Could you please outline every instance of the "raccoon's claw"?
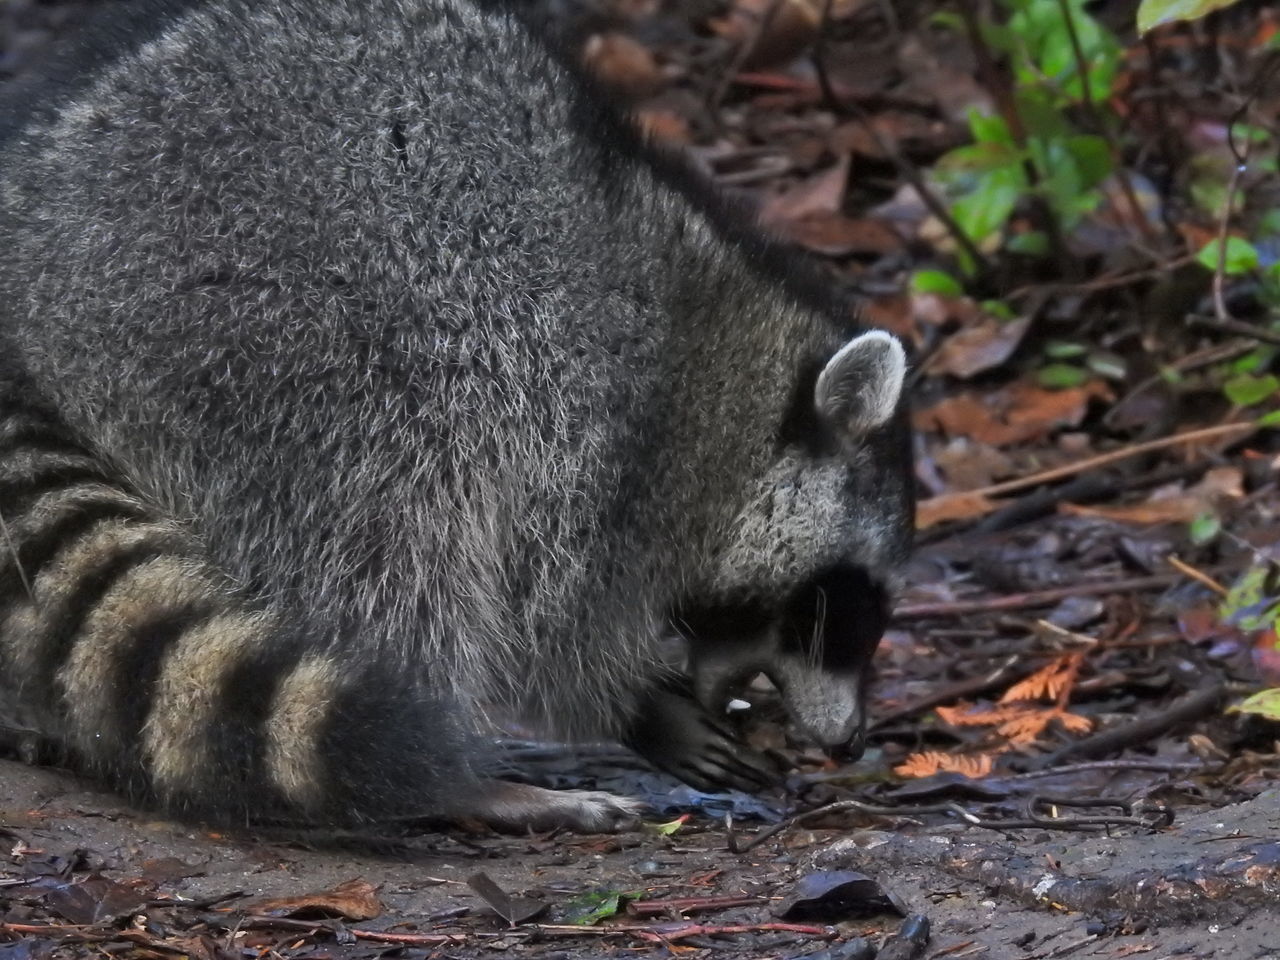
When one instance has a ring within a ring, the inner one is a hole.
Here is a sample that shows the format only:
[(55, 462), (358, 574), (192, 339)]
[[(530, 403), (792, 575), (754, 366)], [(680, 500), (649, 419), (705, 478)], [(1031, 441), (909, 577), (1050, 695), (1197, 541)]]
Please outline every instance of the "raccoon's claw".
[(775, 784), (780, 778), (780, 772), (768, 758), (738, 740), (729, 728), (712, 717), (690, 696), (677, 689), (662, 687), (651, 693), (625, 739), (626, 745), (659, 768), (703, 792), (719, 792), (730, 788), (754, 793)]
[(551, 790), (531, 785), (494, 780), (485, 782), (482, 796), (475, 799), (464, 813), (467, 818), (478, 819), (499, 831), (522, 833), (530, 831), (543, 832), (555, 829), (564, 829), (581, 833), (597, 833), (618, 832), (634, 828), (645, 805), (639, 801), (599, 791), (573, 790)]

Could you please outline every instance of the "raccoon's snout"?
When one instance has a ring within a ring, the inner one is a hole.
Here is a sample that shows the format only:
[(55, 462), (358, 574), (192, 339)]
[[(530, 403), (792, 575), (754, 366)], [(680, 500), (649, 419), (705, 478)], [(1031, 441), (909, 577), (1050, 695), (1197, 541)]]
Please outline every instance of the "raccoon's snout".
[(793, 721), (818, 744), (830, 749), (840, 748), (853, 759), (861, 756), (864, 746), (865, 699), (863, 693), (864, 679), (861, 671), (832, 671), (816, 667), (799, 657), (783, 656), (767, 669), (766, 673), (778, 689)]

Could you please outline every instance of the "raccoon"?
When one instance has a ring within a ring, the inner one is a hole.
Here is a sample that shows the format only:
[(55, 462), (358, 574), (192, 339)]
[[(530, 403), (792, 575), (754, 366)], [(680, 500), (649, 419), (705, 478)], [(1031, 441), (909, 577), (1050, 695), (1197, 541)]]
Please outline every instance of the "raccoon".
[[(902, 345), (886, 332), (858, 329), (825, 283), (762, 236), (733, 202), (699, 185), (678, 159), (641, 140), (563, 54), (504, 6), (482, 0), (174, 0), (97, 31), (70, 80), (4, 102), (0, 163), (0, 716), (60, 741), (77, 761), (142, 800), (188, 815), (229, 820), (283, 815), (337, 823), (384, 817), (469, 815), (506, 828), (613, 829), (636, 815), (635, 803), (593, 791), (552, 791), (493, 779), (492, 718), (511, 715), (561, 738), (617, 737), (697, 787), (761, 786), (777, 774), (721, 723), (725, 701), (754, 673), (771, 677), (799, 727), (821, 743), (858, 749), (869, 660), (886, 622), (889, 587), (910, 543), (912, 499)], [(688, 676), (671, 676), (659, 648), (673, 628), (689, 641)]]

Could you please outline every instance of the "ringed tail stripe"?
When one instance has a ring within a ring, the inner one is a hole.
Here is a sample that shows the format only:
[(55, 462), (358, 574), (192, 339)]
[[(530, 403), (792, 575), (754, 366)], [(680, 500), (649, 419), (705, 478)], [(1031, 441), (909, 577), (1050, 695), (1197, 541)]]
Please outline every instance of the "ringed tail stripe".
[(131, 570), (161, 555), (183, 553), (188, 549), (188, 539), (177, 525), (168, 521), (140, 522), (109, 518), (98, 523), (51, 558), (32, 582), (32, 596), (21, 596), (0, 621), (0, 644), (7, 649), (6, 666), (19, 684), (32, 688), (38, 695), (53, 688), (54, 678), (80, 635), (82, 625), (111, 586)]
[(7, 537), (0, 555), (0, 611), (25, 590), (59, 551), (101, 521), (113, 518), (135, 520), (145, 520), (151, 513), (141, 502), (111, 486), (97, 481), (82, 481), (71, 486), (46, 492), (28, 504), (25, 511), (13, 516), (0, 509), (5, 519)]
[[(226, 728), (241, 718), (227, 716), (226, 702), (234, 692), (228, 688), (240, 668), (258, 659), (275, 625), (271, 617), (263, 613), (225, 612), (182, 632), (165, 654), (154, 685), (151, 709), (142, 731), (142, 755), (153, 784), (161, 794), (172, 798), (197, 797), (220, 786), (209, 780), (224, 766), (222, 752), (227, 747)], [(245, 739), (252, 741), (261, 731), (245, 731)]]
[(203, 572), (201, 563), (167, 553), (123, 569), (105, 588), (85, 615), (57, 677), (73, 738), (87, 755), (99, 749), (114, 754), (131, 744), (146, 717), (146, 706), (162, 654), (188, 630), (197, 629), (225, 609), (227, 595), (221, 584)]

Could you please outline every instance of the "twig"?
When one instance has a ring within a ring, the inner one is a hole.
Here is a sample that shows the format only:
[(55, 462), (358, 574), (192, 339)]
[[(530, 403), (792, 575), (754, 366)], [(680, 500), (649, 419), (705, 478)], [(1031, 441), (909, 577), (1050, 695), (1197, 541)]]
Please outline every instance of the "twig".
[(838, 117), (845, 116), (857, 120), (903, 179), (907, 181), (928, 210), (944, 227), (973, 263), (976, 270), (983, 274), (991, 273), (990, 261), (927, 184), (917, 168), (902, 155), (897, 146), (880, 132), (863, 109), (847, 98), (842, 98), (837, 94), (825, 64), (825, 40), (829, 27), (833, 0), (824, 0), (818, 32), (812, 55), (813, 65), (823, 100), (828, 108)]
[(1093, 293), (1130, 285), (1147, 280), (1155, 280), (1166, 277), (1172, 272), (1195, 261), (1195, 255), (1188, 254), (1166, 260), (1162, 260), (1154, 267), (1102, 276), (1086, 281), (1029, 284), (1016, 288), (1005, 296), (1005, 300), (1018, 300), (1047, 291), (1051, 293)]
[(868, 729), (874, 731), (899, 720), (925, 712), (937, 706), (957, 699), (968, 698), (1003, 686), (1032, 672), (1033, 667), (1025, 663), (1022, 655), (1014, 655), (988, 673), (958, 681), (915, 700), (875, 720)]
[(1088, 64), (1078, 32), (1075, 19), (1067, 0), (1058, 0), (1058, 5), (1065, 24), (1076, 64), (1077, 73), (1081, 86), (1082, 102), (1096, 132), (1103, 137), (1115, 168), (1115, 178), (1141, 231), (1149, 244), (1156, 246), (1161, 241), (1139, 203), (1133, 185), (1123, 164), (1123, 155), (1098, 111), (1090, 89)]
[(1232, 129), (1237, 118), (1247, 106), (1247, 102), (1228, 122), (1227, 127), (1228, 141), (1235, 161), (1226, 189), (1223, 212), (1219, 224), (1217, 239), (1219, 244), (1217, 261), (1212, 282), (1212, 288), (1215, 316), (1217, 320), (1229, 322), (1233, 319), (1228, 311), (1225, 300), (1225, 288), (1227, 241), (1230, 221), (1241, 175), (1247, 164), (1249, 147), (1247, 140), (1243, 153), (1237, 151), (1232, 134)]
[[(457, 934), (426, 934), (379, 931), (347, 927), (343, 931), (357, 939), (408, 946), (441, 946), (465, 942), (464, 936)], [(241, 919), (240, 929), (251, 929), (272, 928), (337, 936), (340, 932), (333, 922), (300, 920), (293, 918), (264, 915), (247, 915)]]
[(894, 612), (894, 619), (901, 620), (960, 616), (977, 613), (997, 612), (1047, 606), (1068, 598), (1113, 593), (1127, 593), (1166, 588), (1177, 582), (1179, 578), (1172, 575), (1151, 575), (1126, 579), (1098, 580), (1088, 581), (1063, 587), (970, 600), (940, 601), (901, 605)]
[(1051, 754), (1034, 760), (1030, 764), (1030, 769), (1039, 770), (1055, 766), (1067, 757), (1092, 756), (1114, 752), (1149, 741), (1179, 723), (1200, 718), (1216, 709), (1227, 693), (1223, 684), (1216, 684), (1191, 692), (1179, 698), (1168, 708), (1163, 711), (1070, 743)]
[[(1235, 341), (1222, 344), (1216, 344), (1189, 354), (1169, 364), (1165, 369), (1179, 373), (1186, 373), (1222, 362), (1230, 361), (1254, 349), (1254, 342)], [(1117, 411), (1121, 410), (1135, 397), (1140, 395), (1158, 384), (1165, 382), (1165, 376), (1160, 372), (1141, 381), (1113, 404), (1103, 417), (1103, 424), (1109, 426), (1113, 423)], [(1210, 322), (1203, 325), (1212, 326), (1216, 329), (1222, 329), (1216, 323)], [(1192, 318), (1188, 321), (1195, 325), (1200, 318)], [(1254, 341), (1262, 338), (1253, 336)], [(1250, 331), (1255, 329), (1249, 324)]]
[(756, 49), (765, 31), (774, 19), (782, 5), (783, 0), (771, 0), (770, 5), (757, 16), (753, 29), (741, 44), (712, 92), (707, 104), (709, 111), (714, 114), (718, 109), (729, 89), (735, 76), (740, 72), (746, 61)]
[(1179, 762), (1138, 759), (1111, 759), (1113, 760), (1089, 761), (1072, 764), (1065, 764), (1046, 769), (1029, 771), (1010, 775), (1003, 779), (1014, 780), (1027, 780), (1069, 775), (1095, 771), (1109, 771), (1138, 770), (1169, 773), (1188, 772), (1196, 772), (1208, 769), (1204, 763)]
[(815, 925), (778, 922), (769, 922), (723, 925), (713, 925), (694, 922), (677, 922), (650, 926), (631, 924), (610, 924), (593, 927), (561, 924), (529, 924), (521, 926), (516, 930), (534, 930), (545, 934), (575, 936), (606, 936), (624, 934), (637, 935), (644, 939), (658, 942), (679, 940), (694, 936), (707, 936), (740, 933), (777, 932), (799, 933), (831, 940), (837, 935), (833, 928)]
[(1125, 800), (1106, 798), (1090, 798), (1083, 803), (1089, 806), (1113, 806), (1129, 811), (1130, 815), (1102, 817), (1046, 817), (1032, 812), (1022, 818), (1006, 819), (982, 817), (954, 802), (914, 806), (881, 806), (854, 800), (837, 801), (799, 814), (763, 829), (745, 842), (737, 841), (729, 846), (730, 853), (746, 853), (779, 834), (823, 816), (854, 811), (876, 816), (913, 817), (928, 814), (950, 814), (971, 825), (1008, 835), (1008, 831), (1033, 827), (1045, 827), (1068, 831), (1085, 830), (1101, 826), (1134, 826), (1152, 828), (1152, 818), (1133, 815), (1130, 805)]
[(1212, 577), (1187, 563), (1174, 555), (1170, 555), (1167, 559), (1169, 564), (1189, 578), (1201, 584), (1221, 596), (1226, 596), (1229, 590)]
[(754, 896), (723, 896), (719, 897), (693, 897), (627, 902), (627, 912), (637, 916), (646, 916), (663, 915), (671, 912), (684, 913), (708, 910), (718, 910), (744, 906), (752, 906), (760, 903), (761, 898)]
[(1193, 443), (1223, 438), (1237, 434), (1242, 436), (1257, 431), (1257, 424), (1250, 422), (1236, 422), (1197, 429), (1124, 447), (1119, 449), (1024, 477), (987, 486), (976, 490), (945, 494), (922, 502), (927, 503), (953, 497), (990, 497), (999, 496), (1073, 476), (1115, 462), (1185, 443)]
[(1212, 318), (1206, 317), (1194, 316), (1188, 318), (1188, 325), (1230, 333), (1237, 334), (1258, 342), (1263, 342), (1274, 345), (1280, 345), (1280, 333), (1270, 330), (1258, 327), (1250, 323), (1237, 320), (1228, 317), (1216, 316)]

